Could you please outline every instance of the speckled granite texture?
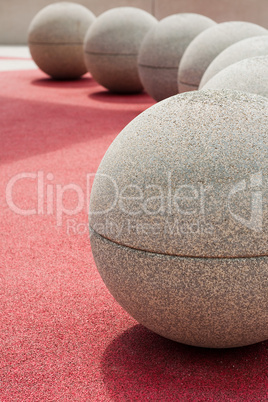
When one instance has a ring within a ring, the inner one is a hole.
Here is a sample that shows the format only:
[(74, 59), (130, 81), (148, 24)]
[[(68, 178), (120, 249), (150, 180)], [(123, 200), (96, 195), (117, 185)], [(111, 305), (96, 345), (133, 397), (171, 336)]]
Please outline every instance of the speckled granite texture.
[(268, 339), (268, 257), (227, 259), (191, 258), (175, 257), (136, 250), (113, 243), (92, 231), (90, 239), (95, 261), (104, 282), (114, 297), (125, 310), (139, 322), (156, 333), (173, 340), (195, 346), (221, 348), (234, 347), (251, 344)]
[(266, 56), (255, 57), (242, 60), (225, 68), (213, 77), (204, 85), (203, 89), (232, 89), (256, 94), (268, 97), (268, 55)]
[(222, 23), (212, 27), (198, 35), (190, 44), (183, 55), (179, 68), (178, 79), (178, 84), (179, 92), (184, 92), (198, 89), (201, 80), (203, 75), (210, 64), (221, 52), (231, 45), (246, 38), (255, 36), (266, 35), (267, 31), (265, 28), (258, 25), (247, 22), (233, 21)]
[(43, 9), (35, 16), (30, 25), (28, 33), (28, 42), (32, 57), (40, 69), (54, 78), (59, 79), (70, 79), (77, 78), (86, 73), (87, 69), (84, 62), (83, 45), (84, 37), (89, 27), (95, 19), (94, 15), (91, 11), (79, 4), (67, 2), (59, 2), (48, 6)]
[(140, 50), (138, 59), (139, 73), (142, 83), (145, 89), (155, 100), (159, 101), (178, 93), (177, 76), (179, 63), (184, 52), (191, 41), (201, 32), (215, 24), (212, 20), (202, 15), (190, 13), (182, 13), (169, 16), (163, 19), (148, 32), (143, 41)]
[[(106, 153), (100, 165), (94, 182), (91, 200), (91, 226), (95, 231), (111, 240), (123, 245), (152, 252), (182, 256), (209, 257), (249, 257), (267, 254), (268, 231), (258, 229), (260, 223), (258, 210), (251, 214), (251, 199), (255, 199), (267, 179), (267, 156), (268, 102), (266, 98), (232, 91), (196, 91), (171, 97), (148, 109), (131, 122), (118, 136)], [(262, 214), (262, 225), (267, 228), (268, 205), (264, 202)], [(255, 231), (247, 226), (256, 224)], [(256, 218), (256, 222), (249, 222), (252, 214), (252, 219)], [(244, 191), (239, 187), (246, 185)]]
[(132, 7), (119, 7), (107, 11), (100, 15), (88, 31), (84, 43), (85, 59), (88, 70), (96, 81), (108, 89), (113, 92), (126, 93), (142, 92), (143, 88), (139, 77), (137, 61), (139, 49), (143, 39), (146, 34), (158, 21), (150, 14), (140, 9)]
[(245, 59), (247, 58), (268, 55), (268, 30), (267, 35), (259, 36), (254, 37), (245, 39), (236, 43), (232, 45), (227, 48), (216, 57), (209, 66), (205, 72), (200, 83), (199, 90), (214, 76), (219, 72), (230, 65)]
[(267, 262), (268, 240), (267, 222), (268, 214), (267, 192), (268, 102), (264, 97), (229, 90), (223, 91), (197, 91), (171, 97), (146, 110), (127, 126), (115, 140), (106, 153), (100, 165), (93, 185), (90, 206), (90, 221), (92, 250), (99, 271), (105, 283), (118, 302), (137, 320), (154, 331), (168, 338), (192, 345), (211, 347), (223, 347), (240, 346), (264, 340), (268, 337), (268, 269)]

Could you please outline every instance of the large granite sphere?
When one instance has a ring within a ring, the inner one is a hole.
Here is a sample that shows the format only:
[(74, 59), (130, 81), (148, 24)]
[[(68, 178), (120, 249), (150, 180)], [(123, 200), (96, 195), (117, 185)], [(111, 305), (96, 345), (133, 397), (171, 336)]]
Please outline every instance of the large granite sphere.
[(211, 91), (196, 91), (171, 97), (148, 109), (132, 121), (118, 136), (109, 148), (100, 165), (93, 184), (90, 206), (90, 235), (93, 254), (100, 274), (111, 293), (124, 309), (138, 321), (156, 333), (176, 341), (192, 345), (207, 347), (233, 347), (251, 344), (268, 339), (268, 196), (267, 192), (268, 100), (261, 96), (233, 91)]
[(259, 95), (268, 97), (268, 56), (260, 56), (246, 59), (231, 65), (218, 73), (205, 84), (202, 89), (230, 89), (253, 93)]
[(248, 38), (238, 42), (232, 45), (226, 49), (215, 58), (209, 66), (205, 72), (200, 83), (199, 88), (200, 89), (214, 76), (219, 72), (230, 65), (240, 61), (244, 59), (253, 57), (262, 56), (268, 55), (268, 30), (267, 35)]
[(89, 27), (95, 19), (94, 15), (91, 11), (79, 4), (67, 2), (58, 2), (50, 5), (41, 10), (34, 18), (30, 25), (28, 35), (28, 42), (31, 54), (33, 59), (40, 69), (55, 79), (73, 79), (78, 78), (87, 72), (87, 69), (84, 61), (83, 46), (84, 37)]
[(198, 89), (201, 80), (203, 75), (210, 64), (223, 50), (235, 43), (243, 39), (250, 37), (263, 35), (267, 35), (267, 30), (260, 26), (252, 23), (246, 22), (232, 21), (234, 22), (225, 22), (212, 27), (201, 33), (190, 43), (183, 56), (179, 67), (178, 78), (178, 83), (179, 93)]
[(189, 13), (183, 14), (175, 14), (163, 19), (148, 32), (143, 41), (140, 50), (138, 60), (139, 74), (143, 85), (148, 94), (158, 101), (162, 100), (178, 93), (177, 76), (179, 63), (184, 52), (191, 41), (201, 32), (215, 24), (211, 19), (201, 15)]
[(141, 92), (143, 89), (138, 73), (137, 59), (140, 46), (145, 35), (158, 21), (150, 14), (140, 9), (132, 7), (118, 7), (107, 11), (100, 15), (92, 25), (87, 33), (84, 45), (85, 55), (85, 59), (88, 70), (96, 81), (111, 91), (119, 93), (134, 93)]

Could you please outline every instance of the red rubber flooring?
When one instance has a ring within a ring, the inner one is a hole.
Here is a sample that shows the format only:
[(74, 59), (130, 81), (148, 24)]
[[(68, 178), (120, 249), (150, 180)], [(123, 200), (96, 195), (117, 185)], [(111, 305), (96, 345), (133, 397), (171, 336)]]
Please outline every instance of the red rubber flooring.
[(96, 269), (91, 252), (87, 227), (87, 196), (90, 174), (95, 173), (106, 150), (115, 137), (128, 122), (153, 103), (147, 95), (119, 96), (109, 94), (89, 77), (75, 82), (53, 82), (38, 71), (0, 73), (0, 223), (1, 227), (0, 236), (0, 401), (47, 401), (244, 401), (268, 401), (268, 342), (237, 349), (221, 350), (201, 349), (183, 345), (164, 339), (141, 326), (120, 308), (106, 289)]

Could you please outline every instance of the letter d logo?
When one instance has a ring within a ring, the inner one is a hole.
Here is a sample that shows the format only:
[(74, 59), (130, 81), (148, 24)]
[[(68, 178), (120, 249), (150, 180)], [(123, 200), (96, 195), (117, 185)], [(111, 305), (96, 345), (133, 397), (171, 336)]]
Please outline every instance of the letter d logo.
[(263, 183), (262, 172), (258, 172), (258, 173), (251, 175), (250, 182), (250, 189), (252, 189), (251, 210), (251, 218), (248, 220), (236, 214), (231, 211), (231, 207), (230, 205), (232, 197), (239, 192), (246, 190), (246, 180), (243, 180), (235, 185), (231, 190), (228, 196), (228, 207), (231, 215), (235, 220), (239, 222), (246, 227), (256, 232), (262, 232), (263, 214), (263, 207), (262, 192), (261, 188)]

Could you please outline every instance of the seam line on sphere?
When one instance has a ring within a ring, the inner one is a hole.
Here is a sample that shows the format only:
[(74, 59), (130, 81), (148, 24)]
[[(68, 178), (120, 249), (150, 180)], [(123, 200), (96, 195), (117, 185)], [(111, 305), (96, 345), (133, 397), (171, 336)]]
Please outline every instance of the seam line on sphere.
[(132, 246), (125, 245), (110, 239), (98, 233), (90, 226), (89, 231), (99, 237), (111, 243), (113, 243), (119, 246), (132, 250), (159, 256), (167, 256), (175, 258), (179, 258), (200, 259), (209, 260), (213, 259), (218, 260), (225, 260), (230, 259), (228, 260), (245, 259), (268, 258), (267, 254), (260, 255), (244, 256), (211, 256), (200, 256), (177, 254), (172, 254), (156, 252), (148, 250), (137, 248), (136, 248)]
[(139, 63), (138, 65), (142, 67), (148, 68), (151, 69), (161, 69), (174, 70), (178, 70), (178, 67), (174, 67), (160, 66), (153, 66), (141, 64)]
[(107, 53), (93, 52), (85, 51), (85, 53), (91, 55), (91, 54), (94, 55), (98, 55), (103, 56), (101, 55), (110, 56), (137, 56), (137, 53)]
[(181, 84), (196, 88), (198, 88), (198, 85), (188, 83), (181, 81), (179, 81), (179, 84)]
[(72, 42), (68, 43), (64, 42), (65, 43), (57, 42), (56, 43), (50, 42), (29, 42), (29, 44), (34, 45), (42, 45), (59, 46), (57, 45), (61, 46), (65, 46), (78, 45), (80, 45), (78, 46), (83, 45), (83, 42)]

